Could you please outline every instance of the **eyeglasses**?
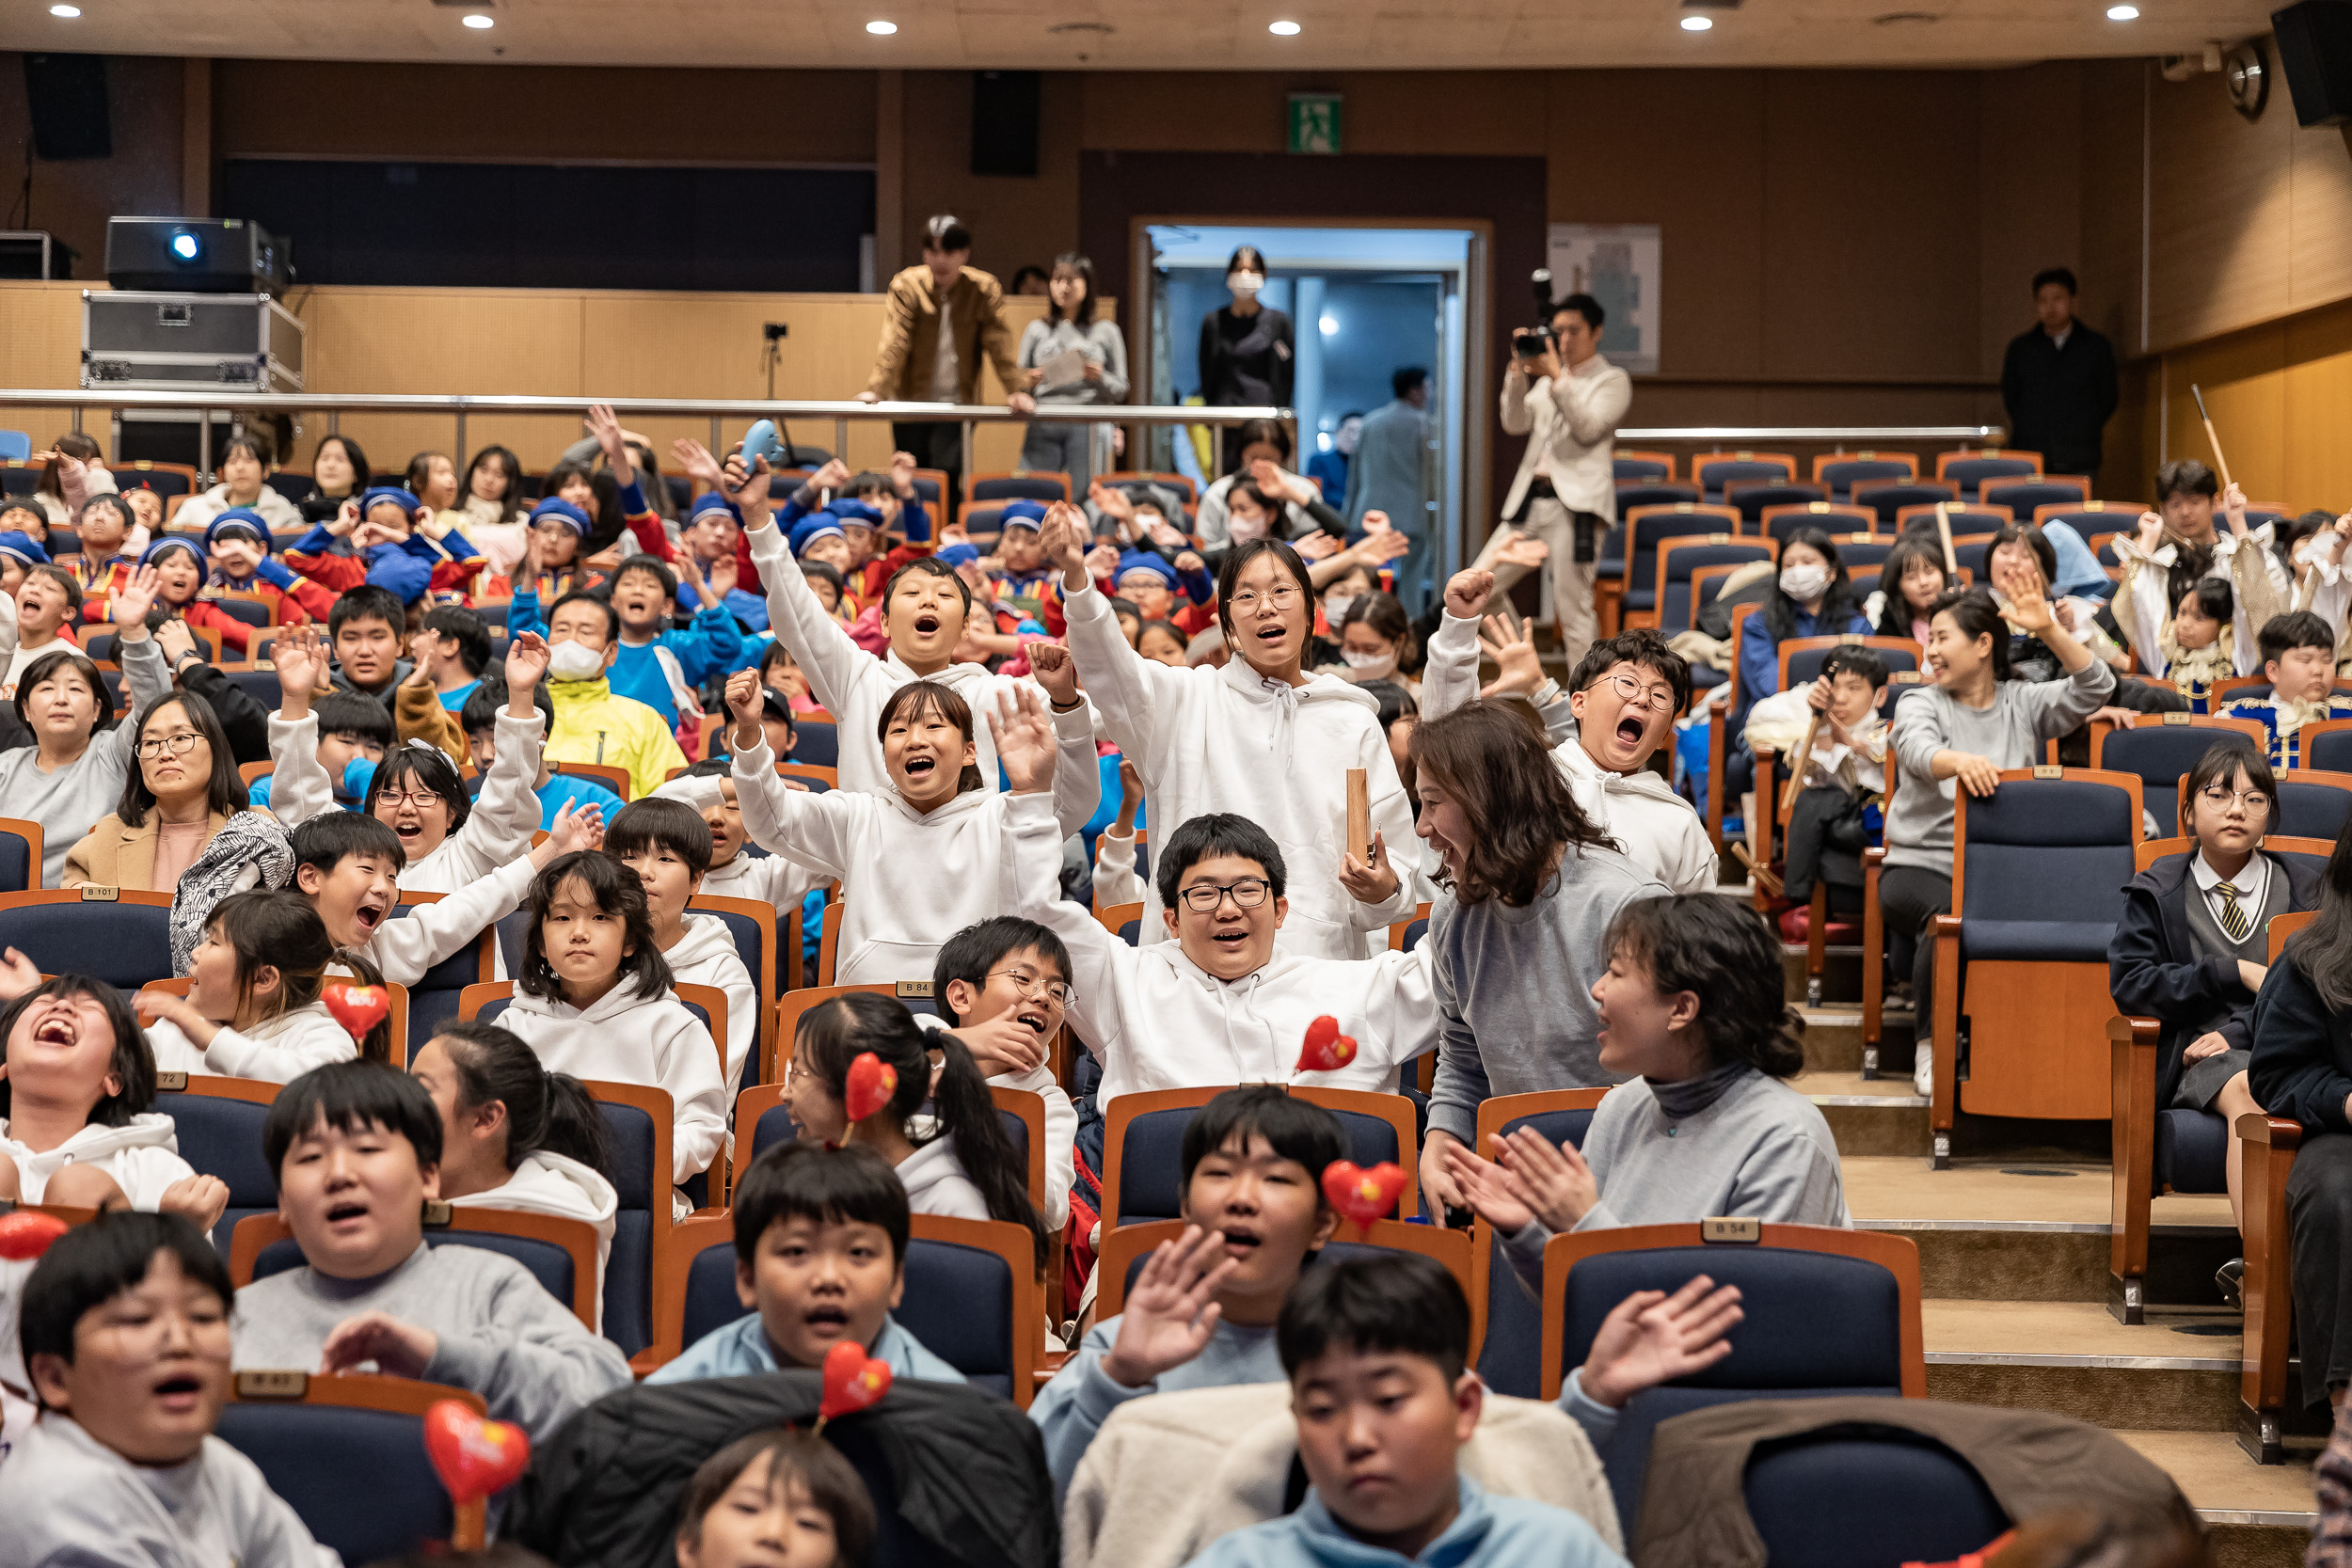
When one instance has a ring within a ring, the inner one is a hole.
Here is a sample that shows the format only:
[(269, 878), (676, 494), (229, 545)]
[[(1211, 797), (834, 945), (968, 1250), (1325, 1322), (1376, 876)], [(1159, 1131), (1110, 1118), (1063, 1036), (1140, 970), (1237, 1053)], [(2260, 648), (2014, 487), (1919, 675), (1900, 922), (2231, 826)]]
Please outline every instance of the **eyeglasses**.
[(1630, 705), (1648, 708), (1662, 713), (1672, 713), (1676, 705), (1674, 693), (1669, 688), (1646, 688), (1632, 676), (1620, 673), (1603, 678)]
[(1270, 883), (1263, 879), (1244, 878), (1232, 884), (1194, 884), (1184, 889), (1181, 895), (1186, 907), (1196, 912), (1209, 913), (1216, 911), (1229, 894), (1237, 909), (1247, 910), (1263, 906), (1270, 891)]
[(1016, 966), (990, 973), (985, 978), (1008, 977), (1022, 996), (1040, 996), (1059, 1007), (1067, 1008), (1074, 999), (1074, 988), (1063, 982), (1051, 980), (1025, 968)]
[(1262, 599), (1278, 610), (1287, 610), (1299, 604), (1300, 593), (1295, 584), (1284, 583), (1262, 594), (1256, 590), (1243, 590), (1233, 594), (1229, 602), (1229, 609), (1237, 617), (1250, 613), (1258, 607)]
[(196, 732), (183, 732), (179, 734), (144, 739), (137, 743), (135, 753), (140, 759), (152, 759), (164, 755), (167, 752), (175, 756), (186, 755), (206, 738)]
[(441, 801), (443, 798), (437, 792), (422, 790), (403, 792), (387, 790), (377, 796), (377, 804), (397, 810), (405, 806), (411, 806), (420, 811)]
[(2217, 811), (2227, 811), (2233, 800), (2239, 802), (2248, 813), (2266, 813), (2270, 805), (2270, 796), (2260, 790), (2233, 791), (2217, 784), (2200, 791), (2200, 798), (2208, 806)]

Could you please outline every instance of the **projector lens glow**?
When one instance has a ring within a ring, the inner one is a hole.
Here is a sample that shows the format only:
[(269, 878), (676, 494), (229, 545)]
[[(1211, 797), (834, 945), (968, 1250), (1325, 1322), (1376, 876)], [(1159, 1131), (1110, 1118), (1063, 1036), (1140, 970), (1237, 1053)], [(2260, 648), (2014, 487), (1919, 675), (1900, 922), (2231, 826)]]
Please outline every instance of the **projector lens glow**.
[(1703, 15), (1690, 15), (1682, 18), (1679, 24), (1683, 30), (1695, 33), (1708, 31), (1713, 26), (1712, 18)]
[(201, 254), (201, 244), (198, 235), (186, 230), (178, 230), (171, 235), (168, 245), (170, 255), (177, 261), (183, 263), (192, 263), (199, 260)]
[(1301, 29), (1300, 24), (1293, 21), (1277, 21), (1269, 24), (1269, 32), (1277, 36), (1287, 37), (1299, 35)]

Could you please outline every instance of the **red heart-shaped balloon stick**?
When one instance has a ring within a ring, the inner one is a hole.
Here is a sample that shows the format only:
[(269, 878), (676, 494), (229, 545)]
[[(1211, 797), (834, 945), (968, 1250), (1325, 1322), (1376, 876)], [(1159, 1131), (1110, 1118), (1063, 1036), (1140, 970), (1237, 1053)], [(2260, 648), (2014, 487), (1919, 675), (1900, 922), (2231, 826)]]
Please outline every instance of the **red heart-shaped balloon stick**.
[(1327, 1165), (1322, 1180), (1323, 1191), (1333, 1208), (1361, 1227), (1393, 1213), (1406, 1182), (1406, 1173), (1394, 1162), (1382, 1162), (1367, 1170), (1344, 1160)]
[(357, 1041), (361, 1040), (374, 1026), (389, 1015), (389, 994), (386, 988), (332, 980), (323, 987), (321, 996), (329, 1012)]
[(889, 1390), (894, 1376), (887, 1363), (868, 1356), (864, 1347), (851, 1339), (836, 1342), (827, 1354), (822, 1364), (822, 1393), (819, 1410), (819, 1420), (861, 1411), (879, 1402)]
[(845, 1085), (845, 1106), (850, 1122), (859, 1122), (885, 1108), (894, 1097), (898, 1082), (896, 1069), (882, 1062), (874, 1053), (866, 1052), (854, 1058), (848, 1070)]
[(1354, 1059), (1359, 1046), (1353, 1037), (1340, 1033), (1338, 1020), (1327, 1015), (1315, 1018), (1307, 1028), (1295, 1071), (1329, 1071), (1343, 1068)]
[(516, 1425), (487, 1420), (458, 1402), (445, 1400), (429, 1406), (424, 1418), (424, 1441), (429, 1460), (456, 1505), (462, 1506), (485, 1497), (516, 1482), (529, 1464), (531, 1448), (527, 1434)]
[(21, 1261), (40, 1258), (53, 1242), (68, 1230), (68, 1224), (56, 1215), (23, 1210), (0, 1216), (0, 1259)]

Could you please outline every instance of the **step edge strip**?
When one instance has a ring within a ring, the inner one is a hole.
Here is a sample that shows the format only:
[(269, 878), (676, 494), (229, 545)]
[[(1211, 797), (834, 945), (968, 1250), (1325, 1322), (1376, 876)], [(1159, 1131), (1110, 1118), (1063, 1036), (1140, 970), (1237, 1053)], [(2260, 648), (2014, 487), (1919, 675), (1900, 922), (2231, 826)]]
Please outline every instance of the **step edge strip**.
[(2234, 1374), (2242, 1370), (2243, 1358), (2145, 1356), (2085, 1354), (2050, 1354), (1970, 1351), (1926, 1352), (1924, 1358), (1928, 1365), (1995, 1366), (2052, 1369), (2066, 1368), (2160, 1371), (2216, 1371)]
[(2217, 1508), (2196, 1510), (2201, 1521), (2209, 1525), (2222, 1525), (2292, 1528), (2309, 1533), (2315, 1530), (2320, 1520), (2317, 1512), (2305, 1513)]

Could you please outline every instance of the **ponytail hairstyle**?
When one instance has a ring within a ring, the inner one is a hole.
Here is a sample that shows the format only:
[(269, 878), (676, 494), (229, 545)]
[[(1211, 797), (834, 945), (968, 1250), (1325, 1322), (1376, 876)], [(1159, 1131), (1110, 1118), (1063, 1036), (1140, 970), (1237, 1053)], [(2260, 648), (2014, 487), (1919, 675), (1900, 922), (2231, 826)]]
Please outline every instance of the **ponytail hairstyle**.
[[(265, 1022), (319, 1002), (331, 966), (339, 966), (363, 986), (385, 984), (378, 968), (358, 950), (336, 947), (310, 900), (290, 889), (235, 894), (216, 904), (207, 924), (208, 931), (235, 953), (239, 1016), (245, 1014), (258, 972), (264, 964), (278, 970), (278, 990), (254, 1022)], [(390, 1057), (389, 1016), (377, 1022), (358, 1044), (362, 1058), (389, 1064)]]
[(545, 1151), (571, 1159), (609, 1178), (602, 1116), (583, 1084), (572, 1075), (547, 1071), (534, 1052), (516, 1034), (484, 1021), (452, 1019), (437, 1027), (433, 1037), (442, 1046), (456, 1074), (458, 1107), (467, 1112), (496, 1101), (505, 1107), (505, 1166), (511, 1173), (531, 1153)]
[[(929, 1034), (897, 999), (871, 992), (853, 992), (830, 1000), (802, 1015), (792, 1059), (804, 1064), (834, 1097), (846, 1101), (846, 1080), (852, 1061), (869, 1052), (897, 1072), (897, 1090), (890, 1103), (878, 1113), (905, 1125), (929, 1098), (940, 1134), (954, 1137), (957, 1159), (983, 1197), (992, 1218), (1022, 1225), (1031, 1232), (1040, 1268), (1047, 1259), (1047, 1229), (1029, 1198), (1025, 1165), (1005, 1131), (985, 1079), (964, 1044), (949, 1033)], [(937, 1084), (933, 1085), (930, 1053), (937, 1050), (945, 1056)]]

